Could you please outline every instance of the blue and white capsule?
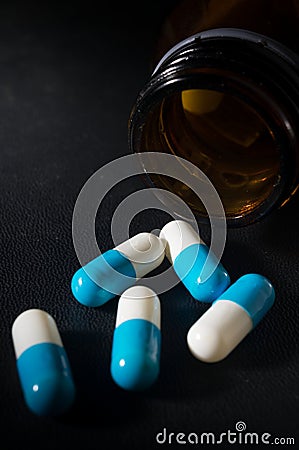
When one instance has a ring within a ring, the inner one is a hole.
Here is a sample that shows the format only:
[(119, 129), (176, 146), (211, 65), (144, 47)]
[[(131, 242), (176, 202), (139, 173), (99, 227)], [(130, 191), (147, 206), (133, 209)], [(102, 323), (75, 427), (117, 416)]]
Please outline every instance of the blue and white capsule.
[(162, 229), (160, 233), (160, 237), (166, 247), (166, 255), (177, 275), (187, 289), (195, 299), (204, 302), (212, 302), (230, 285), (230, 278), (228, 273), (221, 263), (211, 251), (210, 253), (208, 247), (190, 224), (182, 220), (174, 220), (166, 224)]
[(275, 292), (273, 287), (269, 280), (263, 276), (258, 274), (246, 274), (238, 279), (235, 283), (230, 286), (192, 326), (187, 335), (187, 340), (188, 346), (192, 354), (201, 361), (211, 363), (220, 361), (227, 357), (262, 319), (274, 304), (275, 296)]
[(30, 309), (20, 314), (15, 320), (12, 327), (12, 337), (17, 363), (17, 369), (25, 401), (29, 409), (34, 413), (40, 416), (56, 416), (65, 413), (73, 404), (75, 397), (75, 387), (69, 361), (54, 319), (45, 311), (38, 309)]
[(137, 280), (143, 277), (162, 263), (165, 255), (164, 246), (159, 237), (151, 233), (145, 232), (138, 234), (117, 246), (113, 249), (102, 254), (77, 271), (73, 276), (71, 283), (71, 287), (73, 295), (81, 304), (91, 307), (97, 307), (102, 305), (117, 295), (121, 295), (126, 289), (135, 284)]
[(113, 336), (111, 363), (111, 374), (113, 379), (116, 384), (125, 390), (134, 391), (141, 391), (149, 388), (158, 379), (160, 368), (160, 350), (161, 346), (160, 315), (160, 302), (158, 297), (154, 291), (146, 286), (136, 285), (126, 290), (119, 299), (115, 328)]

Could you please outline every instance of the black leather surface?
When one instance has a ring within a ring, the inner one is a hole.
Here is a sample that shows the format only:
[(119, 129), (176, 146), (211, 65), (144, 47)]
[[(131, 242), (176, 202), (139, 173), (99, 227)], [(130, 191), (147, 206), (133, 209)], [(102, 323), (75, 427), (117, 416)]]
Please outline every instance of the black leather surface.
[[(290, 448), (299, 448), (298, 419), (299, 342), (298, 338), (299, 266), (299, 195), (286, 206), (259, 223), (245, 228), (229, 230), (223, 261), (233, 280), (248, 272), (262, 273), (272, 281), (277, 295), (275, 305), (258, 327), (222, 362), (210, 365), (195, 360), (186, 347), (186, 333), (195, 320), (207, 309), (207, 305), (194, 301), (181, 284), (160, 296), (162, 312), (162, 348), (160, 376), (156, 384), (147, 392), (135, 394), (123, 391), (111, 381), (109, 366), (117, 297), (99, 309), (89, 309), (75, 302), (70, 290), (71, 277), (79, 265), (72, 243), (72, 214), (76, 199), (83, 185), (94, 172), (106, 163), (127, 153), (127, 120), (136, 95), (148, 77), (148, 65), (157, 25), (164, 10), (155, 1), (143, 6), (124, 4), (121, 12), (114, 3), (104, 9), (85, 2), (54, 5), (6, 2), (0, 5), (0, 172), (1, 243), (0, 262), (1, 286), (0, 355), (0, 413), (1, 447), (7, 449), (29, 449), (80, 448), (97, 450), (115, 448), (174, 448), (172, 433), (216, 433), (234, 432), (237, 421), (245, 422), (248, 432), (270, 433), (272, 437), (294, 437), (297, 443)], [(73, 409), (62, 418), (40, 418), (33, 415), (24, 403), (17, 375), (11, 336), (11, 325), (20, 312), (33, 307), (45, 309), (55, 318), (70, 360), (77, 389), (77, 397)], [(102, 251), (111, 247), (110, 222), (114, 209), (127, 194), (142, 187), (140, 180), (131, 179), (110, 194), (103, 203), (97, 221), (98, 241)], [(132, 220), (131, 233), (161, 228), (169, 218), (157, 211), (146, 211)], [(167, 431), (167, 443), (156, 444), (156, 437), (165, 427)], [(223, 448), (251, 448), (243, 444), (217, 444)], [(209, 240), (209, 230), (202, 228), (203, 237)]]

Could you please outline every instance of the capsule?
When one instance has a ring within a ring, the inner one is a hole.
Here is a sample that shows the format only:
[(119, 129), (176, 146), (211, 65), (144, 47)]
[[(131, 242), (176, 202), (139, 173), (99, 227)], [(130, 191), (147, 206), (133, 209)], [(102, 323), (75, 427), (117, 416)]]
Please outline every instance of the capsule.
[(160, 265), (163, 260), (165, 255), (164, 246), (159, 237), (151, 233), (144, 232), (134, 236), (116, 247), (102, 254), (77, 271), (73, 276), (71, 284), (71, 289), (74, 296), (82, 305), (93, 307), (97, 307), (102, 305), (117, 295), (119, 295), (141, 278)]
[(204, 302), (212, 302), (230, 285), (230, 278), (227, 271), (213, 253), (209, 253), (208, 247), (189, 223), (181, 220), (175, 220), (166, 224), (162, 229), (160, 233), (160, 237), (166, 245), (166, 255), (177, 275), (187, 289), (195, 299)]
[(160, 351), (161, 343), (160, 320), (160, 302), (158, 297), (152, 289), (140, 285), (136, 285), (126, 290), (119, 299), (115, 328), (113, 336), (111, 363), (111, 375), (115, 383), (123, 389), (133, 391), (140, 391), (149, 388), (156, 380), (159, 374), (160, 366)]
[(192, 354), (198, 359), (205, 362), (211, 363), (220, 361), (227, 357), (232, 351), (261, 320), (273, 305), (275, 297), (275, 292), (273, 286), (267, 278), (258, 274), (246, 274), (238, 279), (235, 283), (230, 286), (192, 326), (187, 335), (187, 340), (188, 346)]
[(68, 358), (55, 322), (53, 318), (45, 311), (38, 309), (30, 309), (20, 314), (15, 320), (12, 327), (12, 337), (17, 363), (17, 369), (26, 404), (31, 411), (36, 414), (42, 416), (51, 415), (55, 416), (65, 412), (72, 406), (75, 396), (75, 388)]

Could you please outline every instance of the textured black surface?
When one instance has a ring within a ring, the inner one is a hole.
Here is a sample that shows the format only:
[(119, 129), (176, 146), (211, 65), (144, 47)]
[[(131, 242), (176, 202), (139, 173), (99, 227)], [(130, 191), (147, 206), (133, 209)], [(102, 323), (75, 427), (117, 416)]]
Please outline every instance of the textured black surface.
[[(136, 95), (148, 77), (148, 63), (154, 38), (163, 9), (153, 2), (140, 10), (126, 3), (122, 12), (112, 3), (103, 10), (88, 2), (51, 5), (7, 2), (0, 5), (0, 169), (1, 173), (0, 202), (1, 217), (0, 240), (1, 319), (0, 324), (0, 424), (2, 447), (6, 449), (49, 449), (71, 447), (90, 449), (175, 447), (169, 444), (156, 445), (156, 435), (166, 427), (168, 433), (194, 433), (235, 431), (236, 422), (245, 421), (248, 432), (271, 433), (273, 437), (295, 437), (299, 449), (298, 418), (298, 384), (299, 362), (298, 354), (299, 248), (299, 198), (295, 196), (289, 204), (260, 223), (241, 229), (229, 230), (223, 261), (233, 281), (242, 274), (256, 272), (266, 275), (273, 282), (277, 295), (275, 305), (261, 323), (225, 361), (211, 365), (200, 363), (186, 349), (186, 332), (207, 306), (193, 300), (181, 284), (160, 296), (162, 312), (162, 352), (160, 379), (147, 393), (135, 394), (122, 391), (112, 382), (109, 371), (111, 344), (118, 298), (98, 309), (89, 309), (77, 303), (70, 293), (70, 279), (79, 265), (72, 243), (72, 214), (76, 199), (85, 181), (104, 164), (127, 153), (127, 120)], [(55, 318), (70, 360), (77, 389), (77, 398), (74, 407), (64, 418), (38, 418), (28, 411), (24, 403), (17, 375), (11, 337), (11, 325), (19, 313), (31, 307), (43, 308)], [(101, 250), (111, 247), (110, 222), (114, 209), (127, 194), (143, 186), (133, 178), (106, 198), (98, 214), (97, 235)], [(131, 234), (161, 227), (169, 219), (157, 211), (145, 211), (132, 221)], [(235, 444), (218, 447), (237, 448), (253, 447)], [(204, 238), (209, 239), (209, 230), (202, 229)]]

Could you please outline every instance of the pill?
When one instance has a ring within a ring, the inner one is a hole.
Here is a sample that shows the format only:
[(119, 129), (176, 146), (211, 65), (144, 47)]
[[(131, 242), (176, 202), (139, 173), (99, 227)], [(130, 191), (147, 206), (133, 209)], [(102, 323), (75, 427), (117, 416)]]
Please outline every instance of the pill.
[(160, 233), (160, 237), (164, 243), (166, 251), (166, 256), (172, 265), (175, 272), (187, 289), (195, 299), (204, 302), (212, 302), (227, 288), (230, 283), (230, 278), (226, 270), (221, 263), (211, 251), (209, 254), (209, 248), (202, 240), (199, 235), (189, 223), (182, 220), (174, 220), (166, 224), (162, 229)]
[(15, 320), (12, 327), (12, 337), (16, 358), (17, 371), (25, 401), (29, 409), (34, 413), (40, 416), (52, 415), (55, 416), (66, 412), (71, 406), (75, 398), (75, 388), (68, 358), (55, 322), (53, 318), (45, 311), (38, 309), (29, 309), (20, 314)]
[(188, 346), (192, 354), (198, 359), (202, 361), (211, 363), (220, 361), (227, 357), (232, 351), (261, 320), (272, 306), (275, 298), (275, 292), (273, 287), (269, 280), (263, 276), (258, 274), (246, 274), (241, 277), (226, 290), (192, 326), (187, 335), (187, 340)]
[(111, 360), (111, 374), (112, 378), (117, 385), (126, 390), (135, 391), (140, 391), (149, 388), (156, 380), (159, 374), (160, 362), (161, 333), (160, 330), (160, 302), (158, 297), (154, 291), (147, 286), (136, 285), (126, 290), (120, 297), (117, 310), (116, 322), (113, 337)]
[(216, 111), (218, 108), (224, 97), (222, 93), (210, 90), (199, 89), (183, 90), (181, 96), (183, 110), (198, 116)]
[(97, 307), (102, 305), (117, 295), (121, 295), (124, 291), (145, 275), (159, 266), (165, 257), (164, 246), (159, 237), (152, 233), (142, 232), (97, 257), (91, 261), (85, 266), (80, 268), (73, 276), (71, 284), (71, 289), (74, 296), (82, 305), (93, 307)]

